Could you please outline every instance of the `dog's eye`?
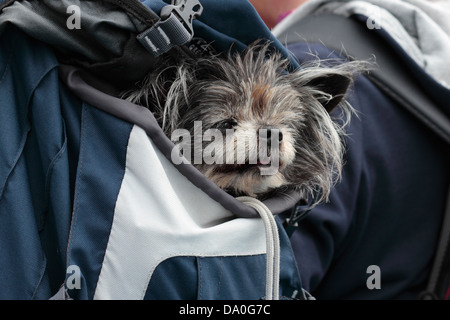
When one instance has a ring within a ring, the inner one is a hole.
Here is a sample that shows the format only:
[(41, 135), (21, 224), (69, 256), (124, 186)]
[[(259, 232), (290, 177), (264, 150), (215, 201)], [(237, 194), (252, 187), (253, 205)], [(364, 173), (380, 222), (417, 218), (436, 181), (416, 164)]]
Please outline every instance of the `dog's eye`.
[(233, 119), (228, 119), (226, 120), (221, 122), (217, 124), (217, 128), (221, 130), (232, 129), (237, 125), (237, 122)]

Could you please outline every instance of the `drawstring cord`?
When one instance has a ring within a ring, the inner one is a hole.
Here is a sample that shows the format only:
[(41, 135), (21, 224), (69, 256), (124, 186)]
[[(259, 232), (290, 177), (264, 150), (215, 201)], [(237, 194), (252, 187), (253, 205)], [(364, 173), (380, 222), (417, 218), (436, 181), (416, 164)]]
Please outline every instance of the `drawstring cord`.
[(280, 266), (280, 243), (277, 225), (273, 215), (267, 206), (255, 198), (243, 196), (236, 199), (255, 209), (263, 220), (265, 226), (266, 236), (266, 300), (279, 300), (279, 288)]

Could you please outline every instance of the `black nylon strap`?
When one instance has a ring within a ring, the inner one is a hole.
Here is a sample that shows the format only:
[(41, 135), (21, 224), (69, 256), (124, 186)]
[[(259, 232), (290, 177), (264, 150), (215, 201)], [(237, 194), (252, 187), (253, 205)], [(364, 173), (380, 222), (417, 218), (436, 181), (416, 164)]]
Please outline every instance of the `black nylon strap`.
[(449, 295), (450, 285), (450, 190), (447, 197), (446, 210), (441, 228), (440, 239), (439, 237), (438, 248), (435, 255), (429, 281), (425, 292), (421, 295), (423, 299), (450, 299)]

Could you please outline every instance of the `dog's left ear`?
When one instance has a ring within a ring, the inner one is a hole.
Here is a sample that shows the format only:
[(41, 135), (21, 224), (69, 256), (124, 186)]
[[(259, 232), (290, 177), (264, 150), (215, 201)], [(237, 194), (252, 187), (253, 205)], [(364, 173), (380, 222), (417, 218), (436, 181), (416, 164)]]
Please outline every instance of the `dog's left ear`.
[(346, 93), (353, 81), (353, 78), (351, 74), (330, 72), (330, 73), (322, 75), (312, 79), (304, 85), (329, 95), (330, 96), (326, 99), (318, 97), (320, 101), (328, 113), (331, 113), (334, 108), (344, 99)]

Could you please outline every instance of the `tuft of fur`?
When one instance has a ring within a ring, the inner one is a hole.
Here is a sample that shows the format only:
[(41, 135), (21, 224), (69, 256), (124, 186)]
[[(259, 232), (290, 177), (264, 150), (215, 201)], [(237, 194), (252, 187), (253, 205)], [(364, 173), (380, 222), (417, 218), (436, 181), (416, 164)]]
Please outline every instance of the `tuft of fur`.
[[(223, 189), (234, 195), (246, 195), (263, 198), (274, 192), (283, 192), (292, 188), (301, 192), (306, 198), (320, 191), (321, 195), (317, 202), (327, 199), (332, 186), (341, 174), (344, 148), (343, 139), (344, 127), (352, 112), (352, 107), (343, 99), (354, 78), (366, 67), (362, 62), (348, 62), (326, 68), (317, 62), (302, 66), (294, 72), (286, 72), (289, 61), (270, 49), (270, 44), (254, 43), (241, 53), (232, 53), (222, 56), (183, 58), (166, 55), (152, 72), (136, 88), (125, 93), (123, 98), (151, 109), (166, 134), (170, 137), (176, 129), (186, 129), (194, 135), (194, 122), (201, 121), (203, 133), (209, 129), (216, 129), (222, 132), (232, 129), (232, 140), (247, 137), (246, 150), (257, 149), (261, 139), (254, 133), (261, 129), (276, 129), (279, 135), (279, 167), (276, 173), (271, 175), (261, 175), (261, 163), (250, 164), (247, 156), (240, 155), (236, 143), (226, 144), (222, 140), (204, 142), (202, 148), (214, 146), (217, 152), (245, 158), (241, 164), (194, 164), (203, 174)], [(337, 106), (344, 120), (333, 120), (329, 113)]]

